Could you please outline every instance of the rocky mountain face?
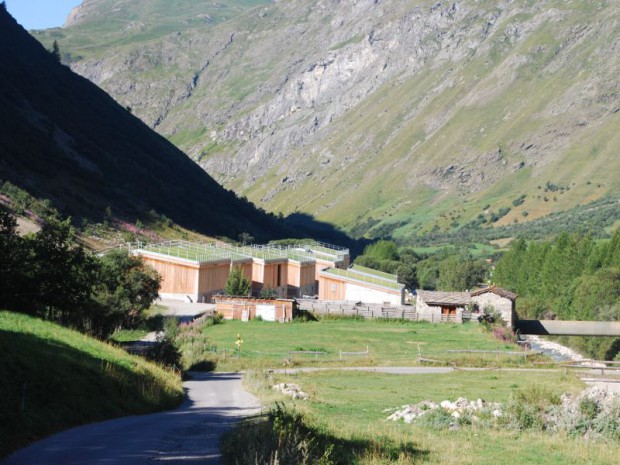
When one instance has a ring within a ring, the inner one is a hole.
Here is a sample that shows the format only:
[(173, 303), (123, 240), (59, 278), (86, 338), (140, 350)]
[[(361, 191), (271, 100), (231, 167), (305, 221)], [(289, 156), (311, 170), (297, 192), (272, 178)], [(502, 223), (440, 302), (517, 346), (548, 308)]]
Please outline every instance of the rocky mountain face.
[(209, 235), (223, 235), (235, 238), (245, 231), (260, 240), (276, 237), (288, 237), (293, 233), (274, 218), (219, 185), (189, 158), (166, 139), (156, 133), (91, 82), (74, 73), (28, 34), (4, 9), (0, 7), (0, 103), (0, 183), (8, 181), (38, 198), (47, 199), (64, 214), (88, 221), (100, 221), (107, 215), (127, 222), (160, 220), (163, 215), (181, 225)]
[[(255, 1), (218, 22), (196, 21), (199, 4), (188, 0), (179, 2), (173, 32), (159, 27), (144, 11), (125, 21), (117, 41), (98, 43), (97, 13), (114, 7), (122, 19), (124, 4), (146, 2), (87, 0), (65, 29), (36, 34), (45, 43), (56, 37), (75, 71), (95, 82), (149, 125), (183, 149), (221, 183), (267, 208), (287, 213), (304, 212), (360, 235), (392, 235), (397, 238), (438, 228), (457, 228), (474, 218), (503, 209), (495, 225), (524, 221), (620, 191), (619, 110), (620, 3), (612, 1), (438, 0), (294, 0), (270, 3)], [(184, 5), (194, 13), (180, 21)], [(139, 22), (142, 32), (133, 32)]]

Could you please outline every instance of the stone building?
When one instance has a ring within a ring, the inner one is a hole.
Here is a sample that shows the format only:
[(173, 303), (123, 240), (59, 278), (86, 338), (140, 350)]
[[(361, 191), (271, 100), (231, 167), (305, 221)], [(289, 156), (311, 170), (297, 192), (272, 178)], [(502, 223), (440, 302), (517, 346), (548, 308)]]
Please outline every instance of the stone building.
[(472, 304), (476, 304), (479, 310), (482, 312), (487, 308), (491, 308), (495, 311), (500, 313), (507, 326), (512, 327), (516, 321), (516, 306), (515, 306), (517, 295), (504, 289), (494, 286), (489, 287), (472, 292), (471, 297)]
[(512, 327), (516, 321), (516, 313), (515, 304), (517, 295), (504, 289), (493, 286), (471, 292), (449, 292), (417, 290), (416, 305), (416, 311), (418, 319), (436, 322), (461, 322), (472, 319), (476, 319), (487, 309), (500, 313), (507, 326)]
[(424, 320), (434, 322), (462, 322), (465, 314), (465, 319), (467, 319), (466, 308), (471, 302), (471, 295), (467, 292), (451, 292), (433, 291), (417, 290), (416, 305), (416, 312), (418, 320)]

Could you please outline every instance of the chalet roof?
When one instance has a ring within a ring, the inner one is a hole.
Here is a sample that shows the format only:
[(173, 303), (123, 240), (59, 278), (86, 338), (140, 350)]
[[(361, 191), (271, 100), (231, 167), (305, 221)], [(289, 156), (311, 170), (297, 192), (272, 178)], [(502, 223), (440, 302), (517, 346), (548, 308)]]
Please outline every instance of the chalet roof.
[(417, 290), (416, 292), (417, 296), (423, 300), (428, 305), (468, 305), (471, 301), (470, 293), (466, 292), (453, 292), (433, 291)]
[(472, 297), (481, 295), (485, 293), (490, 292), (510, 300), (515, 301), (518, 295), (502, 288), (497, 287), (494, 285), (489, 287), (472, 292), (471, 295)]

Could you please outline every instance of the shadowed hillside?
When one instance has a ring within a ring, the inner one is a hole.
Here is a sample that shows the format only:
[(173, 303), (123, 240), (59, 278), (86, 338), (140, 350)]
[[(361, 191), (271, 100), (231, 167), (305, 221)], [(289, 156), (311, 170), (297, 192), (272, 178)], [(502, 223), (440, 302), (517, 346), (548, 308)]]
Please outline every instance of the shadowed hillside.
[(291, 235), (274, 217), (256, 209), (253, 205), (221, 187), (183, 153), (148, 127), (91, 82), (75, 74), (27, 33), (4, 9), (0, 8), (0, 147), (0, 180), (10, 182), (26, 190), (36, 197), (50, 199), (62, 213), (93, 220), (100, 220), (109, 206), (114, 216), (130, 220), (145, 218), (151, 209), (181, 225), (211, 235), (224, 235), (235, 238), (242, 232), (249, 232), (258, 239)]

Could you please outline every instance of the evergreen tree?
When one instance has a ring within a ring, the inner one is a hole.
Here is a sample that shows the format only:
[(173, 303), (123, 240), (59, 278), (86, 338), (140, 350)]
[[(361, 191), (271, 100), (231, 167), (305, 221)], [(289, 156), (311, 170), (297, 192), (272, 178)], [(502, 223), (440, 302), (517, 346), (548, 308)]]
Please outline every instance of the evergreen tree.
[(61, 61), (61, 55), (59, 46), (57, 41), (55, 40), (54, 39), (53, 46), (51, 53), (55, 60), (60, 63)]
[(243, 270), (239, 267), (233, 267), (228, 278), (226, 282), (225, 289), (226, 294), (230, 296), (247, 296), (250, 290), (251, 284), (250, 280), (244, 275)]

